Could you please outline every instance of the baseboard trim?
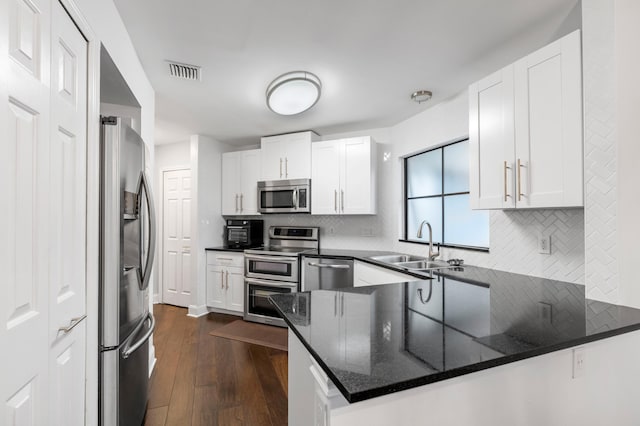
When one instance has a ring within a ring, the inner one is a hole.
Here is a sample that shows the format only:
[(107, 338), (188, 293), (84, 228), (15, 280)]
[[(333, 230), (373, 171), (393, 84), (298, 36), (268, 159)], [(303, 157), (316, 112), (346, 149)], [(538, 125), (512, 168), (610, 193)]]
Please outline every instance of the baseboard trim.
[(189, 305), (188, 309), (188, 313), (187, 316), (192, 317), (200, 317), (205, 315), (209, 312), (206, 305), (202, 305), (198, 306), (196, 305)]
[(154, 294), (153, 297), (153, 302), (151, 303), (156, 304), (160, 303), (160, 299), (159, 294)]

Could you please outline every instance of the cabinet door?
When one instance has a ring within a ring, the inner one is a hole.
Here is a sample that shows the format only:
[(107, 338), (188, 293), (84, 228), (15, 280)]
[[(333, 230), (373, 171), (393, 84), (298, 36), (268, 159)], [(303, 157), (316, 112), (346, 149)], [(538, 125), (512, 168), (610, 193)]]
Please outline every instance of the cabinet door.
[(286, 143), (284, 136), (273, 136), (271, 137), (266, 137), (261, 139), (261, 146), (262, 180), (274, 180), (285, 179), (285, 161), (284, 154)]
[[(334, 332), (340, 330), (340, 307), (341, 297), (339, 292), (319, 291), (313, 293), (311, 297), (311, 304), (310, 308), (312, 324), (321, 324), (324, 326), (311, 327), (310, 339), (313, 344), (328, 349), (323, 354), (323, 359), (329, 366), (338, 367), (342, 366), (344, 358), (344, 344), (340, 333)], [(333, 332), (326, 332), (331, 329)]]
[(243, 269), (239, 268), (227, 268), (225, 274), (227, 298), (227, 303), (226, 308), (231, 311), (242, 312), (244, 311), (244, 299), (245, 295), (244, 290), (245, 286)]
[(511, 65), (469, 86), (469, 149), (470, 165), (469, 169), (470, 183), (470, 200), (472, 209), (494, 209), (514, 207), (514, 132), (513, 67)]
[(339, 213), (340, 199), (340, 149), (342, 145), (340, 140), (330, 141), (317, 142), (312, 144), (312, 188), (311, 192), (312, 198), (311, 205), (312, 213), (326, 215)]
[(516, 207), (570, 207), (583, 205), (582, 105), (581, 60), (580, 32), (576, 31), (561, 39), (546, 46), (515, 63), (515, 120), (516, 154), (516, 203)]
[(240, 214), (245, 215), (254, 215), (258, 214), (257, 192), (257, 183), (261, 178), (261, 151), (257, 150), (241, 151), (241, 165), (239, 169), (241, 185), (240, 194)]
[(222, 309), (226, 308), (226, 300), (225, 277), (225, 269), (221, 267), (208, 265), (206, 275), (206, 298), (207, 306)]
[(343, 214), (376, 214), (375, 195), (375, 155), (373, 155), (375, 149), (370, 137), (354, 138), (343, 140), (340, 179), (341, 186), (340, 201), (340, 209)]
[(307, 179), (311, 178), (311, 140), (309, 131), (308, 132), (300, 133), (286, 135), (285, 142), (283, 146), (284, 168), (284, 179)]
[(234, 152), (230, 153), (223, 153), (222, 158), (222, 215), (237, 215), (240, 211), (240, 202), (239, 198), (241, 190), (240, 184), (241, 157), (239, 152)]

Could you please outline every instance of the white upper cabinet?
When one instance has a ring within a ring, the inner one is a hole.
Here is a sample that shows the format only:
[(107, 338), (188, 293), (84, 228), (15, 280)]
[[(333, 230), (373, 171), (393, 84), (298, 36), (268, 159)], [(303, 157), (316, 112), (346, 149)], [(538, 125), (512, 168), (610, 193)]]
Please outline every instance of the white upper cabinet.
[(261, 172), (261, 149), (225, 153), (222, 156), (222, 215), (257, 215), (257, 181), (260, 180)]
[(311, 177), (311, 142), (317, 140), (317, 136), (314, 132), (309, 131), (282, 135), (265, 137), (261, 138), (262, 172), (262, 180), (301, 179), (307, 179)]
[(498, 72), (470, 86), (470, 186), (472, 209), (575, 207), (583, 206), (583, 156), (581, 55), (580, 34), (578, 30), (546, 46)]
[(331, 215), (336, 214), (376, 214), (376, 149), (375, 142), (369, 137), (352, 138), (312, 143), (312, 187), (311, 191), (312, 199), (311, 206), (313, 214)]

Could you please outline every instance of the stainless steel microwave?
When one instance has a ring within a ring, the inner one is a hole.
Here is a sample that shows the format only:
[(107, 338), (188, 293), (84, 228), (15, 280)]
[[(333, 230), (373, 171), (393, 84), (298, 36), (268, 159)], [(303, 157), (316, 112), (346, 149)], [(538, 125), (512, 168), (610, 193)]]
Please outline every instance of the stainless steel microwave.
[(310, 195), (311, 179), (298, 179), (296, 180), (258, 181), (258, 211), (261, 213), (310, 213)]

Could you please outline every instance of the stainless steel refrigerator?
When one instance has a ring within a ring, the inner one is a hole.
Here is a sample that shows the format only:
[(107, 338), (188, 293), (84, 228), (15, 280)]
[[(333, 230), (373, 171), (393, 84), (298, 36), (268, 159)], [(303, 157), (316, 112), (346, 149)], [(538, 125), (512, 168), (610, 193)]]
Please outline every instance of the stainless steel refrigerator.
[(149, 339), (154, 329), (155, 321), (149, 309), (149, 295), (148, 288), (155, 250), (155, 218), (153, 201), (145, 171), (145, 151), (144, 142), (138, 134), (119, 117), (102, 117), (101, 138), (101, 244), (99, 351), (100, 385), (99, 389), (100, 424), (106, 426), (141, 425), (144, 416), (148, 397)]

